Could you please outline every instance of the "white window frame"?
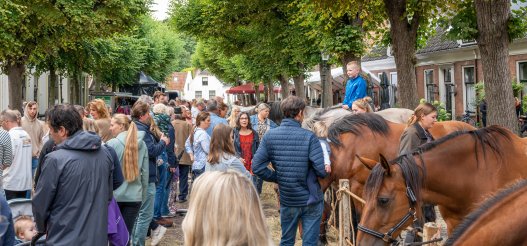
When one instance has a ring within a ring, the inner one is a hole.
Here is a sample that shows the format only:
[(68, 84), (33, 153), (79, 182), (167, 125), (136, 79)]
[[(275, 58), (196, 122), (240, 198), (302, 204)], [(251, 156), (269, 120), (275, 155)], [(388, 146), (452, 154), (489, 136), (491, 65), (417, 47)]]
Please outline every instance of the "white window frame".
[[(203, 98), (203, 92), (201, 91), (195, 91), (195, 96), (196, 100), (198, 98)], [(199, 92), (199, 97), (198, 95)]]
[(203, 76), (202, 79), (202, 86), (208, 86), (209, 85), (209, 81), (207, 76)]
[[(468, 68), (473, 68), (474, 70), (474, 80), (472, 84), (474, 86), (474, 88), (477, 83), (476, 78), (476, 74), (477, 72), (474, 65), (468, 65), (466, 66), (462, 66), (462, 74), (463, 94), (463, 106), (464, 110), (469, 110), (474, 111), (477, 109), (477, 105), (474, 105), (474, 108), (468, 108), (467, 93), (468, 95), (467, 84), (465, 80), (465, 69)], [(478, 97), (477, 96), (475, 92), (475, 88), (474, 89), (474, 98)]]
[(427, 72), (432, 71), (432, 83), (435, 81), (433, 81), (435, 70), (436, 69), (425, 69), (423, 72), (424, 93), (424, 97), (426, 101), (430, 101), (428, 94), (427, 77)]
[[(520, 82), (521, 82), (520, 79), (520, 63), (526, 63), (527, 65), (527, 60), (519, 60), (521, 61), (516, 61), (516, 67), (517, 81)], [(524, 80), (527, 80), (527, 78), (524, 78)]]
[[(214, 98), (211, 98), (216, 96), (216, 90), (211, 90), (207, 91), (209, 92), (209, 99), (213, 99)], [(211, 95), (211, 93), (212, 91), (214, 95)]]

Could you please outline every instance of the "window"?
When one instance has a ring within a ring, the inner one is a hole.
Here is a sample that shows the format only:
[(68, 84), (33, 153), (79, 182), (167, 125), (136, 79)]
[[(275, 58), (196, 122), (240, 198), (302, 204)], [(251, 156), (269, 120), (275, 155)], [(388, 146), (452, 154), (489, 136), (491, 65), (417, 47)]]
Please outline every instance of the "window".
[(424, 76), (426, 88), (426, 97), (427, 101), (432, 102), (435, 100), (435, 89), (436, 85), (434, 83), (433, 78), (433, 74), (434, 70), (425, 70), (424, 72)]
[(208, 77), (202, 77), (202, 85), (204, 86), (208, 86)]
[(195, 98), (202, 98), (202, 91), (195, 91)]
[(451, 83), (452, 81), (451, 74), (451, 70), (452, 72), (451, 68), (445, 68), (447, 69), (443, 69), (444, 75), (444, 82), (447, 83)]
[(216, 96), (216, 91), (214, 90), (209, 90), (209, 98), (212, 99)]
[(518, 78), (520, 82), (527, 82), (527, 61), (523, 61), (518, 63)]
[(463, 70), (463, 82), (465, 86), (465, 101), (466, 105), (465, 106), (466, 110), (475, 111), (476, 109), (476, 102), (475, 81), (475, 68), (473, 67), (464, 67)]

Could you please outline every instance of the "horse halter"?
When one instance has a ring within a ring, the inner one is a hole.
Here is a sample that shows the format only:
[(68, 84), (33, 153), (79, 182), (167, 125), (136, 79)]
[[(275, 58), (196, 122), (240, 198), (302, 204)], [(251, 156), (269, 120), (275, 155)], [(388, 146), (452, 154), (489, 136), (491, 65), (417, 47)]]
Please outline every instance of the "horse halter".
[(409, 201), (410, 207), (408, 211), (404, 217), (394, 226), (384, 234), (374, 230), (368, 228), (359, 224), (358, 226), (358, 230), (363, 232), (372, 236), (380, 239), (387, 243), (393, 243), (397, 241), (392, 234), (402, 227), (409, 219), (413, 217), (413, 221), (417, 221), (416, 211), (415, 206), (417, 202), (417, 199), (413, 191), (410, 186), (406, 182), (406, 194)]

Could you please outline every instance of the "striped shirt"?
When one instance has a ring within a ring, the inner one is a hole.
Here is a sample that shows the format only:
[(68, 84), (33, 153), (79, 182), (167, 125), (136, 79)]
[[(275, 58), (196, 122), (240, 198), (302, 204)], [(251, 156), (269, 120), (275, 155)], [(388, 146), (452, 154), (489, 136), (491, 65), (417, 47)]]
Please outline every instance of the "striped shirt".
[(11, 165), (12, 163), (13, 158), (12, 153), (12, 146), (10, 136), (8, 132), (1, 129), (0, 130), (0, 164), (2, 168), (0, 169), (2, 169)]

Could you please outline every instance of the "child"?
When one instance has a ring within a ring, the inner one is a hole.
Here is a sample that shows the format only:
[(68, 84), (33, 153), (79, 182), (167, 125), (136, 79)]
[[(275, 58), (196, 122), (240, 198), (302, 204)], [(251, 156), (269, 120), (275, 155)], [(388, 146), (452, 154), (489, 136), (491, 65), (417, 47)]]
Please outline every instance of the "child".
[[(324, 163), (326, 172), (329, 173), (331, 172), (330, 160), (329, 155), (330, 151), (328, 142), (327, 141), (327, 133), (328, 129), (324, 122), (318, 121), (313, 125), (315, 135), (318, 137), (321, 145), (324, 157)], [(310, 205), (322, 199), (322, 195), (319, 194), (320, 188), (320, 184), (318, 183), (318, 179), (313, 169), (309, 168), (306, 182), (308, 187), (308, 189), (310, 194), (308, 200), (307, 205)]]
[(35, 226), (35, 224), (30, 216), (19, 216), (15, 221), (15, 233), (17, 242), (15, 242), (15, 244), (32, 241), (32, 239), (37, 233)]

